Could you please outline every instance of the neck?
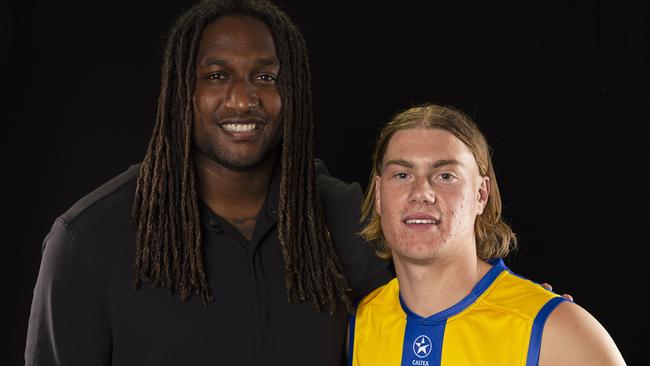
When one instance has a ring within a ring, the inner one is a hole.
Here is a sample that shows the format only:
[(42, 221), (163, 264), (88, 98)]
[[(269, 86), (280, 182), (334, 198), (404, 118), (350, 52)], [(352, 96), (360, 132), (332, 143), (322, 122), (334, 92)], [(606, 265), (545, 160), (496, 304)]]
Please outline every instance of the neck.
[(452, 306), (457, 303), (469, 294), (473, 288), (489, 270), (491, 266), (474, 256), (457, 259), (435, 259), (434, 263), (420, 264), (407, 263), (395, 257), (395, 268), (399, 283), (400, 293), (404, 301), (410, 310), (423, 317), (428, 317)]
[(244, 171), (236, 171), (223, 167), (199, 152), (194, 151), (194, 161), (199, 183), (199, 194), (202, 199), (210, 208), (215, 213), (227, 219), (237, 219), (255, 217), (261, 208), (268, 192), (275, 164), (276, 153), (272, 153), (253, 167)]

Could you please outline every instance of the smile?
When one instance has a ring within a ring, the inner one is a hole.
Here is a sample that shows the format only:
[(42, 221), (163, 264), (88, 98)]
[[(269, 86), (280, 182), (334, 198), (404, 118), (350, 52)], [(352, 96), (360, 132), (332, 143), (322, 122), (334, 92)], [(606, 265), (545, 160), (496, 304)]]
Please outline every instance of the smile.
[(407, 224), (437, 224), (439, 223), (435, 220), (431, 219), (409, 219), (405, 220), (406, 225)]
[(254, 123), (240, 124), (242, 123), (225, 123), (220, 125), (225, 131), (230, 132), (249, 132), (253, 131), (258, 128), (256, 124)]

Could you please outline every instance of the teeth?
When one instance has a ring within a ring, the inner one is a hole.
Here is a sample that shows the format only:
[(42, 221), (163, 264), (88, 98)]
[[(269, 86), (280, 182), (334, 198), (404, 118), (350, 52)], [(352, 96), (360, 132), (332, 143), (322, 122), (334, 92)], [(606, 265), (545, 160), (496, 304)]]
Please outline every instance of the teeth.
[(222, 126), (226, 131), (233, 132), (248, 132), (253, 131), (256, 127), (254, 123), (248, 124), (242, 124), (226, 123), (228, 124), (223, 124)]
[(425, 219), (410, 219), (406, 220), (407, 225), (408, 224), (436, 224), (436, 222), (435, 220)]

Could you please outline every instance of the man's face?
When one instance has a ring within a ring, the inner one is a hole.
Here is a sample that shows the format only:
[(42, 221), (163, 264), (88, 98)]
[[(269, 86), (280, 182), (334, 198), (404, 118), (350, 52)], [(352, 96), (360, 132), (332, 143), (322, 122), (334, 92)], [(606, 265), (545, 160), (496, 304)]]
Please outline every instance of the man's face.
[(489, 195), (489, 178), (480, 175), (474, 156), (464, 143), (449, 132), (440, 129), (424, 128), (415, 128), (397, 131), (392, 137), (388, 144), (383, 160), (381, 176), (376, 177), (376, 209), (381, 218), (381, 227), (387, 243), (396, 262), (401, 260), (416, 263), (425, 264), (444, 254), (465, 253), (472, 250), (475, 245), (474, 234), (474, 223), (477, 215), (481, 214)]
[(194, 121), (193, 138), (195, 149), (216, 163), (232, 170), (246, 170), (262, 160), (277, 147), (280, 139), (281, 124), (280, 120), (281, 100), (277, 82), (280, 64), (275, 51), (273, 38), (267, 26), (260, 20), (245, 16), (224, 16), (207, 25), (203, 31), (196, 60), (196, 79), (194, 97)]

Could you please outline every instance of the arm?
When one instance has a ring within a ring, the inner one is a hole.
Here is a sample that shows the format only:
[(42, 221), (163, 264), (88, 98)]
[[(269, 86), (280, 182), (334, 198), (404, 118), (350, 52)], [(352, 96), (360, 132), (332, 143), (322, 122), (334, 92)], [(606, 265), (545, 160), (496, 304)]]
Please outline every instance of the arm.
[(539, 362), (539, 366), (558, 365), (588, 365), (592, 366), (601, 365), (625, 365), (623, 358), (613, 340), (604, 328), (594, 317), (581, 307), (572, 302), (563, 302), (551, 313), (545, 324), (542, 339)]
[(45, 240), (42, 261), (34, 292), (28, 330), (25, 354), (25, 365), (86, 365), (90, 366), (109, 365), (111, 354), (111, 334), (105, 307), (98, 294), (98, 284), (95, 276), (81, 254), (72, 234), (61, 219), (58, 219)]
[(362, 196), (362, 190), (358, 183), (348, 184), (330, 176), (324, 164), (319, 161), (316, 165), (316, 169), (319, 174), (317, 178), (317, 185), (326, 217), (334, 242), (335, 247), (344, 268), (348, 283), (352, 288), (351, 299), (355, 303), (376, 288), (388, 282), (393, 276), (388, 267), (388, 261), (379, 258), (375, 254), (371, 244), (367, 242), (358, 234), (361, 229), (359, 221)]

